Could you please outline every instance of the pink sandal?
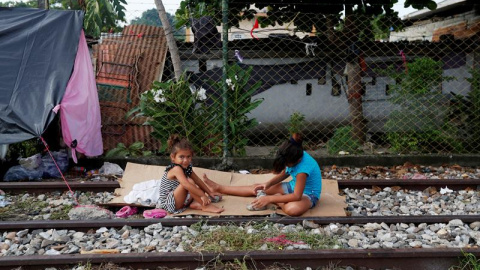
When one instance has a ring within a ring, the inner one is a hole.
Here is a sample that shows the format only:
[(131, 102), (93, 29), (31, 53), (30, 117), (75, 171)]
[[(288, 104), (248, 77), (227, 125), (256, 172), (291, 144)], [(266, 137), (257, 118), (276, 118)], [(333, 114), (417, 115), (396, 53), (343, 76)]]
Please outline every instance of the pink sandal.
[(146, 210), (143, 212), (143, 216), (148, 219), (155, 218), (162, 218), (166, 216), (168, 212), (163, 209), (155, 208), (157, 209)]
[(117, 211), (115, 215), (120, 218), (125, 218), (132, 215), (136, 214), (138, 211), (137, 207), (124, 206), (118, 212)]

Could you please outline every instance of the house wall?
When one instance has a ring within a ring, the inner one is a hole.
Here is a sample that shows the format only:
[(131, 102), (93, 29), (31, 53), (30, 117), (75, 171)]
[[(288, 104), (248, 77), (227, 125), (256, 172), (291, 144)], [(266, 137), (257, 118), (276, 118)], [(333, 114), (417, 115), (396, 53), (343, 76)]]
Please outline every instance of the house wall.
[[(325, 85), (319, 85), (317, 80), (303, 80), (294, 85), (289, 83), (274, 86), (268, 90), (253, 97), (265, 99), (249, 116), (257, 119), (261, 123), (256, 129), (263, 130), (271, 130), (275, 127), (283, 126), (287, 123), (292, 113), (296, 111), (305, 115), (306, 122), (310, 124), (309, 129), (313, 129), (320, 132), (330, 131), (334, 128), (339, 126), (348, 124), (350, 120), (349, 107), (346, 95), (346, 80), (337, 75), (336, 79), (341, 83), (341, 91), (340, 95), (336, 96), (332, 94), (332, 79), (330, 75), (327, 76)], [(388, 100), (389, 98), (386, 94), (386, 84), (395, 84), (392, 79), (385, 77), (377, 77), (375, 85), (367, 84), (363, 102), (364, 115), (368, 121), (367, 129), (371, 132), (376, 132), (380, 131), (388, 118), (388, 115), (397, 107)], [(312, 85), (312, 92), (310, 96), (306, 94), (307, 83)], [(331, 74), (328, 70), (327, 74)]]
[[(296, 84), (288, 83), (276, 85), (252, 98), (265, 100), (247, 116), (256, 118), (259, 124), (254, 131), (268, 131), (284, 128), (292, 113), (296, 111), (305, 115), (306, 122), (310, 125), (309, 128), (320, 132), (331, 131), (340, 125), (345, 125), (349, 123), (349, 106), (346, 95), (347, 85), (345, 78), (338, 74), (334, 75), (341, 86), (341, 95), (333, 95), (332, 90), (332, 70), (327, 67), (325, 84), (319, 84), (319, 79), (299, 80)], [(369, 132), (378, 132), (383, 131), (383, 127), (391, 112), (400, 108), (389, 101), (390, 97), (387, 93), (387, 85), (395, 84), (394, 80), (387, 77), (378, 77), (374, 78), (365, 76), (361, 79), (365, 86), (365, 93), (363, 97), (363, 112), (367, 121), (367, 128)], [(468, 54), (457, 59), (464, 59), (465, 65), (453, 68), (444, 69), (444, 76), (452, 76), (457, 79), (442, 83), (442, 93), (447, 94), (452, 93), (466, 95), (470, 90), (470, 83), (465, 79), (471, 77), (469, 70), (474, 64), (474, 54)], [(299, 63), (309, 60), (304, 58), (293, 58), (287, 59), (275, 58), (267, 59), (244, 59), (243, 63), (253, 65), (265, 65)], [(184, 69), (194, 72), (198, 72), (198, 61), (182, 61)], [(367, 65), (374, 62), (387, 62), (392, 60), (388, 57), (365, 57)], [(222, 60), (207, 60), (207, 69), (221, 67)], [(307, 84), (311, 85), (311, 95), (307, 95)]]
[(413, 41), (417, 40), (438, 41), (441, 35), (448, 34), (453, 34), (457, 38), (465, 38), (470, 37), (479, 32), (480, 32), (480, 16), (476, 15), (474, 11), (470, 11), (465, 13), (454, 15), (444, 18), (440, 18), (436, 17), (418, 22), (411, 26), (406, 28), (402, 31), (398, 32), (391, 32), (389, 41), (395, 41), (404, 40)]
[[(285, 64), (290, 64), (299, 63), (311, 60), (306, 58), (257, 58), (253, 59), (244, 59), (243, 64), (252, 65), (264, 65)], [(195, 72), (195, 73), (199, 72), (199, 60), (182, 60), (182, 69), (185, 71)], [(223, 63), (222, 59), (209, 59), (206, 63), (208, 71), (214, 68), (218, 68), (223, 66)]]

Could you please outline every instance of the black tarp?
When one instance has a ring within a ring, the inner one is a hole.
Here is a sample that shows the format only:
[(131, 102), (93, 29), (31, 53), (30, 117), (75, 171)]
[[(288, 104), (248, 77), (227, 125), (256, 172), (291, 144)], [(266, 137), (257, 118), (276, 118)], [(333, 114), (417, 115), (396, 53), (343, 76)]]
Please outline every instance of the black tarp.
[(41, 136), (55, 116), (52, 109), (59, 104), (64, 95), (68, 81), (72, 73), (80, 35), (83, 24), (83, 11), (67, 11), (18, 8), (0, 8), (0, 144), (10, 144)]

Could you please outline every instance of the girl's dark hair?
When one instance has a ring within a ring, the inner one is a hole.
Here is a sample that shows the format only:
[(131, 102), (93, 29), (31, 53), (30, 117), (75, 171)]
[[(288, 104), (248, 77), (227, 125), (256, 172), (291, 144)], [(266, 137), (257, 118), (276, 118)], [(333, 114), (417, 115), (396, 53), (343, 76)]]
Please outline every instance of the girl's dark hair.
[(273, 172), (278, 173), (285, 169), (286, 164), (290, 164), (295, 163), (302, 158), (303, 154), (303, 149), (302, 145), (303, 139), (301, 135), (295, 132), (290, 139), (282, 144), (279, 148), (276, 155), (273, 165)]
[(175, 155), (179, 150), (189, 150), (193, 152), (193, 148), (191, 144), (186, 138), (182, 138), (177, 134), (172, 134), (168, 139), (167, 144), (171, 154)]

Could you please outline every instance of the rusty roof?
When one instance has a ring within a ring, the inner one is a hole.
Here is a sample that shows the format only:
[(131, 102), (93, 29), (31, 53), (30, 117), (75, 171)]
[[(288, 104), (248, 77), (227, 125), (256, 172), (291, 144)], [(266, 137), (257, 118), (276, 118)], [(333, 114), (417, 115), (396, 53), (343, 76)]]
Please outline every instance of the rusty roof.
[(131, 89), (131, 103), (128, 107), (137, 105), (140, 94), (150, 89), (152, 82), (156, 80), (160, 80), (163, 72), (168, 48), (163, 28), (159, 27), (144, 25), (128, 25), (124, 29), (121, 35), (113, 34), (103, 38), (101, 43), (94, 46), (94, 52), (96, 60), (97, 82), (109, 83), (105, 78), (103, 81), (99, 78), (99, 72), (105, 70), (101, 65), (107, 65), (118, 66), (112, 72), (117, 73), (112, 79), (117, 79), (121, 76), (131, 71), (131, 81), (129, 86)]

